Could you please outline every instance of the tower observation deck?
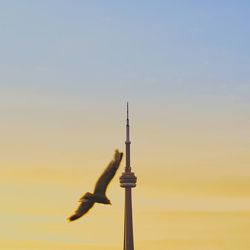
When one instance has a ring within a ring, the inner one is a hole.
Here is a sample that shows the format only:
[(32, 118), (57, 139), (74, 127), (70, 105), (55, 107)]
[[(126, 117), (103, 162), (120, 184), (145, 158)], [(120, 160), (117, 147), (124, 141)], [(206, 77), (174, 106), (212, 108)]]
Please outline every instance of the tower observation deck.
[(126, 163), (125, 170), (120, 178), (120, 186), (125, 189), (125, 204), (124, 225), (124, 245), (123, 250), (134, 250), (133, 230), (133, 226), (132, 205), (132, 190), (130, 190), (136, 186), (136, 184), (137, 178), (133, 172), (131, 171), (130, 160), (130, 148), (131, 140), (130, 142), (129, 112), (129, 107), (127, 102), (127, 109), (126, 130), (126, 139), (125, 143), (126, 147)]

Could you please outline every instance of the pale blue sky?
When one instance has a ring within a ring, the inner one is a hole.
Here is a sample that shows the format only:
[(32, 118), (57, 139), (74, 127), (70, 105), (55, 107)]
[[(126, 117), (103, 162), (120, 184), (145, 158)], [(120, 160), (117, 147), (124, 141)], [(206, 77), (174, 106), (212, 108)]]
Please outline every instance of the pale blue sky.
[(180, 91), (190, 94), (194, 91), (228, 93), (249, 98), (246, 92), (249, 88), (250, 45), (250, 19), (249, 15), (250, 5), (247, 1), (142, 1), (133, 2), (101, 1), (0, 1), (0, 27), (1, 45), (0, 49), (1, 85), (14, 86), (19, 85), (33, 87), (40, 85), (39, 89), (62, 91), (75, 88), (84, 96), (87, 92), (90, 96), (99, 88), (103, 94), (103, 100), (106, 92), (120, 94), (125, 97), (140, 98), (161, 94), (168, 95)]

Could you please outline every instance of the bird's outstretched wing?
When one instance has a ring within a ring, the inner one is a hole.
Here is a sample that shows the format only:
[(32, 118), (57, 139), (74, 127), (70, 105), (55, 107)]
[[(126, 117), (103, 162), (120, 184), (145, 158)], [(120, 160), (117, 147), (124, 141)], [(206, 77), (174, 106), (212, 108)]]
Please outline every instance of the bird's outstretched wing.
[(86, 194), (79, 200), (80, 204), (78, 208), (72, 216), (68, 218), (69, 221), (73, 221), (81, 217), (89, 211), (93, 206), (95, 202), (94, 200), (84, 198), (84, 197)]
[(118, 169), (123, 156), (123, 153), (116, 150), (114, 156), (114, 158), (108, 165), (101, 176), (99, 178), (95, 186), (94, 193), (94, 194), (98, 194), (105, 195), (106, 190), (108, 185), (114, 176), (117, 170)]

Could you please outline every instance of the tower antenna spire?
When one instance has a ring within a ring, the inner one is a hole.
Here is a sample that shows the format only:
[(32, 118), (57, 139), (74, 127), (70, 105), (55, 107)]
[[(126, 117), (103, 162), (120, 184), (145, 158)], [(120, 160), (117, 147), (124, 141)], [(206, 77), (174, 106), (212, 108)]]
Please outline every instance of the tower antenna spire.
[[(130, 158), (130, 145), (127, 145), (131, 143), (130, 140), (130, 135), (129, 120), (129, 105), (127, 101), (127, 112), (126, 127), (126, 143), (125, 141), (126, 147), (126, 159), (129, 158)], [(130, 161), (127, 161), (126, 167), (129, 168), (130, 168)]]
[(129, 118), (129, 103), (127, 101), (127, 121)]

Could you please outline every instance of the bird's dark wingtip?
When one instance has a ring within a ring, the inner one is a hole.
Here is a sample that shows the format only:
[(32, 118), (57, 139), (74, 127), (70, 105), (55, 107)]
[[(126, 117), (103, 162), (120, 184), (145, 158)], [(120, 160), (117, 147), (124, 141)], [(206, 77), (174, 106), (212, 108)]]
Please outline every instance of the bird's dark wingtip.
[(74, 215), (68, 218), (67, 219), (68, 222), (71, 222), (77, 219), (78, 218)]
[(121, 161), (123, 157), (123, 152), (120, 152), (117, 148), (115, 151), (115, 159), (119, 159), (119, 161)]

